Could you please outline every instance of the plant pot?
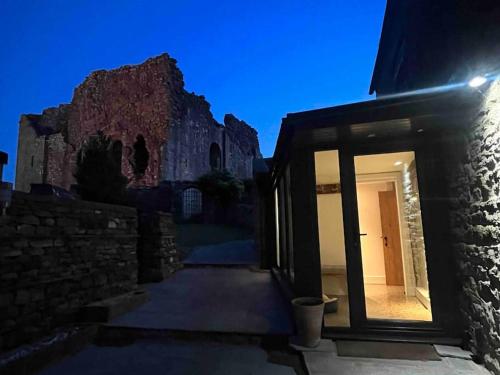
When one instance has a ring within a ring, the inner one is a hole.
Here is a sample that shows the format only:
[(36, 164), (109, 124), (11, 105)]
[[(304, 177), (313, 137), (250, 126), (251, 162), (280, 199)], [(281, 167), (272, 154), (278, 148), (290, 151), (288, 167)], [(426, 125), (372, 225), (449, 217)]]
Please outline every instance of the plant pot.
[(326, 314), (331, 313), (336, 313), (338, 309), (338, 298), (336, 297), (330, 297), (324, 294), (323, 295), (323, 301), (325, 305), (324, 311)]
[(324, 303), (321, 298), (307, 297), (292, 299), (292, 302), (297, 330), (297, 337), (299, 345), (307, 347), (314, 347), (318, 345), (320, 341), (324, 309)]

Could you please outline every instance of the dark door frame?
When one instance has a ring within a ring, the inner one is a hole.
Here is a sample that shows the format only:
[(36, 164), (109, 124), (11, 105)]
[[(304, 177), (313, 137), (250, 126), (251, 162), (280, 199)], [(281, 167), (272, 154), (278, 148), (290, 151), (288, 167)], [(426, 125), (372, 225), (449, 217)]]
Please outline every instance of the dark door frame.
[[(325, 327), (324, 333), (332, 332), (399, 333), (407, 332), (426, 335), (456, 335), (456, 329), (446, 329), (442, 316), (449, 316), (450, 305), (450, 298), (443, 300), (444, 296), (449, 295), (454, 291), (450, 288), (451, 284), (443, 281), (448, 277), (453, 278), (444, 268), (447, 256), (446, 245), (439, 233), (445, 219), (445, 213), (441, 212), (445, 207), (441, 204), (436, 206), (435, 198), (443, 194), (442, 184), (436, 189), (434, 185), (435, 175), (440, 171), (432, 164), (435, 160), (436, 144), (422, 136), (421, 139), (401, 139), (393, 141), (336, 144), (317, 149), (313, 147), (312, 152), (338, 149), (341, 181), (344, 230), (349, 303), (350, 311), (350, 327)], [(427, 269), (433, 321), (429, 322), (402, 320), (367, 319), (364, 290), (359, 229), (354, 162), (354, 156), (396, 152), (415, 151), (415, 159), (419, 189), (426, 253)], [(436, 227), (435, 223), (441, 224)]]

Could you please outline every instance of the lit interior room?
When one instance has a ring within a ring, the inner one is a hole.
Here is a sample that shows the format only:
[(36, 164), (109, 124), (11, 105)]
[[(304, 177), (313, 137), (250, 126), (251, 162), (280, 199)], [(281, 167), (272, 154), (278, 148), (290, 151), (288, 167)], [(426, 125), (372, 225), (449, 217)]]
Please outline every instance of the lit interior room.
[[(366, 314), (368, 319), (423, 321), (432, 321), (425, 252), (425, 247), (414, 152), (402, 152), (355, 156), (356, 189)], [(325, 308), (325, 326), (334, 327), (349, 327), (349, 289), (347, 279), (346, 255), (343, 222), (342, 195), (340, 184), (339, 156), (337, 150), (315, 152), (317, 204), (323, 295), (324, 301), (336, 301), (332, 308)]]

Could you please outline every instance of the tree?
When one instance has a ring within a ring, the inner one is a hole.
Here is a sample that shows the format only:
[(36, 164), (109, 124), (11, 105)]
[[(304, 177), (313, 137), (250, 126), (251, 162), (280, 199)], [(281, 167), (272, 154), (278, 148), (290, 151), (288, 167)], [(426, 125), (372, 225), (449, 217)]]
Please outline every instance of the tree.
[(227, 207), (232, 202), (239, 200), (244, 190), (244, 184), (227, 170), (214, 170), (200, 177), (197, 182), (200, 190), (221, 204), (222, 207)]
[(116, 149), (113, 145), (112, 140), (99, 132), (96, 136), (90, 137), (88, 141), (84, 143), (77, 156), (77, 167), (74, 175), (77, 182), (77, 191), (83, 199), (107, 203), (124, 203), (128, 179), (121, 172), (121, 154), (118, 158), (116, 154)]

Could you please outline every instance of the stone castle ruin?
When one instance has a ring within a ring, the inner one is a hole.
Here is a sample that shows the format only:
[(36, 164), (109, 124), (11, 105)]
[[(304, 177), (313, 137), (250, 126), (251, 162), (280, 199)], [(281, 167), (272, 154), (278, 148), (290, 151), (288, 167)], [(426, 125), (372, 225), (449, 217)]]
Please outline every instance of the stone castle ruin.
[(183, 76), (174, 59), (163, 53), (138, 65), (130, 65), (107, 71), (103, 70), (93, 72), (75, 90), (71, 103), (45, 109), (41, 115), (21, 115), (16, 173), (16, 190), (29, 192), (31, 184), (49, 184), (70, 190), (75, 181), (73, 176), (78, 152), (86, 140), (100, 131), (113, 139), (113, 149), (121, 158), (122, 173), (129, 179), (129, 187), (139, 189), (156, 187), (167, 184), (185, 189), (200, 176), (214, 169), (226, 169), (240, 179), (252, 178), (253, 159), (261, 157), (256, 130), (230, 114), (225, 115), (223, 125), (215, 120), (210, 110), (210, 105), (203, 96), (187, 92), (184, 88)]

